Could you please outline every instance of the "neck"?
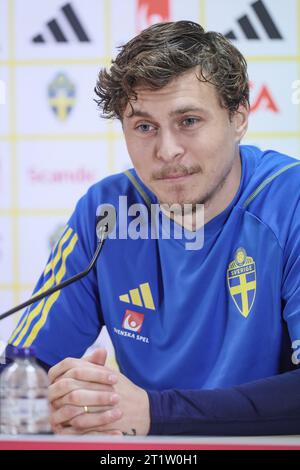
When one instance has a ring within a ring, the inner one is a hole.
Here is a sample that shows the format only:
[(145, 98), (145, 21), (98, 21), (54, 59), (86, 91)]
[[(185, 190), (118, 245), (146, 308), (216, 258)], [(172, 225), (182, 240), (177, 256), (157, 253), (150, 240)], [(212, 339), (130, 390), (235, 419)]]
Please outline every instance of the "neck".
[(205, 224), (211, 220), (226, 209), (230, 204), (234, 198), (238, 190), (240, 184), (241, 178), (241, 158), (238, 152), (235, 159), (232, 167), (219, 189), (209, 200), (204, 203), (204, 222)]
[(183, 210), (176, 212), (170, 211), (168, 205), (164, 204), (160, 204), (160, 208), (163, 213), (168, 217), (173, 220), (178, 224), (182, 226), (186, 229), (190, 231), (194, 231), (200, 229), (204, 224), (204, 212), (202, 204), (194, 204), (191, 211)]

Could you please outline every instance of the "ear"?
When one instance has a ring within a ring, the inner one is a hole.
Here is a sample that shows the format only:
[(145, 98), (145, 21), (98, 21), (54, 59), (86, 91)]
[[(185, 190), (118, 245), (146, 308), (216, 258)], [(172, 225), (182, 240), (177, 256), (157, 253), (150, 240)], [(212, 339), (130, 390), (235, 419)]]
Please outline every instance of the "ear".
[(236, 138), (236, 142), (240, 142), (244, 136), (246, 132), (248, 127), (249, 107), (250, 106), (244, 105), (240, 105), (238, 109), (234, 114), (232, 118)]

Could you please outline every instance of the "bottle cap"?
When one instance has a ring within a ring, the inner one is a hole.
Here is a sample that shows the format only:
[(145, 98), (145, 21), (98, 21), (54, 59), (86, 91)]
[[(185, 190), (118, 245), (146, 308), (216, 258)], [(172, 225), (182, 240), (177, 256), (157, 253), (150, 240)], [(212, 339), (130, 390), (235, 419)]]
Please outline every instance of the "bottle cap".
[(23, 358), (36, 357), (36, 351), (35, 347), (31, 346), (32, 347), (23, 347), (25, 348), (19, 347), (13, 347), (12, 353), (12, 357), (15, 358)]

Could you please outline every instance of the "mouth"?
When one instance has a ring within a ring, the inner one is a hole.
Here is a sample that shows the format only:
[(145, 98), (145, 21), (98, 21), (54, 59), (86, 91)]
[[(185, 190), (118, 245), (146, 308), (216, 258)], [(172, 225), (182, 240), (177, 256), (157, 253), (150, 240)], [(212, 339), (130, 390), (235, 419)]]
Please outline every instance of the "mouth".
[(186, 180), (195, 174), (195, 172), (193, 173), (185, 173), (179, 174), (181, 173), (170, 174), (166, 176), (162, 177), (158, 179), (159, 181), (170, 182), (182, 182)]

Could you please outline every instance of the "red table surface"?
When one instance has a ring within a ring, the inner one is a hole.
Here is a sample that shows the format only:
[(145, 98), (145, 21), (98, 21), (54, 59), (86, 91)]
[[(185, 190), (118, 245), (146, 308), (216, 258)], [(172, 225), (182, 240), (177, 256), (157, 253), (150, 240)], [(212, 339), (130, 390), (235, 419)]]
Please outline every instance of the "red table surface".
[(94, 436), (90, 437), (84, 436), (69, 437), (65, 436), (18, 436), (14, 437), (4, 436), (0, 436), (0, 450), (300, 450), (300, 436), (253, 437), (232, 437), (228, 438), (208, 437), (191, 438), (169, 437), (150, 437), (142, 438), (138, 437), (110, 438), (107, 436)]

